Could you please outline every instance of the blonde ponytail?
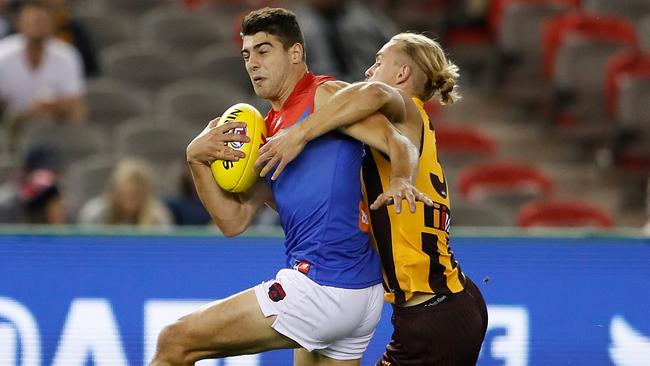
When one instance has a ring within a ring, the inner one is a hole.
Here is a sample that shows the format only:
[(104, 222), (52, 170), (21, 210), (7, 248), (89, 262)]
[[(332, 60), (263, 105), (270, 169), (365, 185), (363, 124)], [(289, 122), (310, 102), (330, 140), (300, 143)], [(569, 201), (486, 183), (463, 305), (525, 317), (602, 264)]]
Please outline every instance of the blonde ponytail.
[(459, 68), (452, 62), (448, 60), (442, 47), (435, 41), (421, 34), (409, 33), (401, 33), (391, 38), (401, 43), (403, 52), (412, 60), (423, 73), (427, 79), (421, 94), (422, 99), (426, 101), (430, 99), (438, 92), (440, 100), (443, 105), (452, 104), (461, 98), (457, 90), (457, 80), (459, 76)]

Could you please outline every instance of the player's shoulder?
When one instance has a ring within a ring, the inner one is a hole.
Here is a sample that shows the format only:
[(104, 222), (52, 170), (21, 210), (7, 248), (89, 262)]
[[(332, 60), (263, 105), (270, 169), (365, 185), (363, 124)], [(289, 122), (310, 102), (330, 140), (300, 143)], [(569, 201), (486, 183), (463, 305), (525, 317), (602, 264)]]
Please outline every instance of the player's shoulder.
[(338, 91), (350, 84), (345, 82), (337, 80), (330, 80), (322, 83), (317, 87), (314, 98), (314, 103), (315, 109), (319, 109), (323, 105)]
[(318, 86), (317, 92), (329, 94), (333, 94), (349, 85), (349, 83), (339, 80), (330, 80), (324, 82)]

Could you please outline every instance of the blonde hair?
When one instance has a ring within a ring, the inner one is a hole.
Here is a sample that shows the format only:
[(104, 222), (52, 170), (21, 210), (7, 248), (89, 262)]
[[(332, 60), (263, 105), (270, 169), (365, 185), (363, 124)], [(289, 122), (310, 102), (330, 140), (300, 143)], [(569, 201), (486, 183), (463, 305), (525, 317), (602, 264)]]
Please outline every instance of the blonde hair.
[(461, 98), (457, 90), (457, 79), (459, 76), (459, 68), (447, 58), (444, 51), (439, 43), (423, 35), (422, 34), (408, 33), (401, 33), (391, 38), (401, 43), (404, 54), (410, 58), (424, 74), (427, 79), (421, 96), (424, 101), (431, 99), (438, 91), (441, 102), (444, 105), (452, 104), (456, 101)]
[[(143, 161), (135, 159), (126, 159), (120, 161), (114, 171), (110, 179), (109, 184), (105, 193), (108, 201), (107, 224), (120, 224), (153, 225), (158, 224), (153, 214), (153, 206), (156, 200), (152, 180), (152, 173), (147, 164)], [(137, 214), (134, 222), (121, 211), (117, 204), (118, 198), (118, 187), (130, 183), (135, 184), (141, 191), (144, 196), (142, 206)]]

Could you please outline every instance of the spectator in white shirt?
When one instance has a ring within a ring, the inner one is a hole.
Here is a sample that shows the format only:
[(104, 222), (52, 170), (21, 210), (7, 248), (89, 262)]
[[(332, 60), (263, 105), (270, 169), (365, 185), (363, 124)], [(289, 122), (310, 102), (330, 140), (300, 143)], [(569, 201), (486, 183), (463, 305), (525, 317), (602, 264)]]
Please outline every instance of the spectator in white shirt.
[(26, 1), (21, 8), (17, 21), (18, 34), (8, 36), (0, 41), (0, 98), (6, 105), (7, 111), (14, 120), (44, 119), (59, 122), (81, 122), (85, 119), (83, 67), (78, 52), (71, 46), (52, 38), (54, 28), (52, 11), (41, 1)]

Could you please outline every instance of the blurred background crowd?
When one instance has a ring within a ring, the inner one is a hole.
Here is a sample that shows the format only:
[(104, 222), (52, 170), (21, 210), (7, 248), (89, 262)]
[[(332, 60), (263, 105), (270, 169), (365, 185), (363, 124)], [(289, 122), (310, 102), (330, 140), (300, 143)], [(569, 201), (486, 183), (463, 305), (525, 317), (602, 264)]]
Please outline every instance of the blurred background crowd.
[[(186, 144), (212, 119), (236, 102), (247, 101), (266, 113), (269, 107), (254, 96), (240, 54), (239, 22), (249, 10), (265, 6), (283, 6), (296, 12), (305, 36), (309, 69), (350, 81), (361, 81), (377, 50), (395, 33), (408, 30), (422, 32), (438, 40), (461, 69), (460, 89), (463, 99), (451, 107), (441, 107), (433, 100), (426, 107), (436, 129), (438, 149), (452, 197), (452, 226), (489, 226), (647, 227), (650, 205), (650, 0), (258, 0), (67, 0), (23, 1), (0, 0), (0, 224), (27, 224), (135, 225), (160, 228), (178, 225), (206, 225), (211, 220), (199, 202), (184, 161)], [(255, 220), (258, 227), (278, 226), (277, 215), (268, 209)]]

